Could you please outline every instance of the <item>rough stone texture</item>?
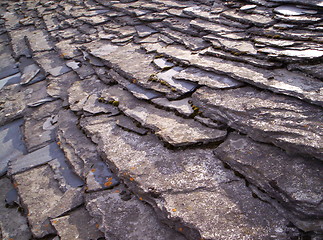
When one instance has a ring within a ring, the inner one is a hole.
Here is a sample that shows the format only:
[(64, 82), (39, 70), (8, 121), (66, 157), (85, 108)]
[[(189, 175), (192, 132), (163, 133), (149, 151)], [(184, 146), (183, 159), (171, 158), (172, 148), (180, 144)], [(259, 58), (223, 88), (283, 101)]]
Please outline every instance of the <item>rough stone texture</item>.
[(230, 171), (223, 168), (220, 161), (213, 157), (212, 151), (198, 149), (194, 150), (190, 149), (180, 151), (165, 149), (160, 141), (153, 135), (140, 136), (130, 132), (126, 132), (117, 127), (113, 120), (100, 117), (95, 117), (82, 120), (81, 124), (88, 133), (99, 145), (99, 149), (112, 164), (114, 168), (119, 169), (119, 174), (129, 186), (151, 204), (160, 215), (172, 224), (176, 222), (188, 239), (197, 239), (200, 233), (202, 238), (209, 239), (236, 239), (248, 235), (250, 239), (269, 239), (271, 234), (278, 239), (286, 237), (287, 221), (281, 218), (270, 205), (252, 197), (244, 182), (233, 175)]
[(99, 224), (100, 226), (100, 230), (105, 233), (106, 239), (119, 239), (130, 240), (134, 239), (155, 240), (185, 240), (184, 236), (171, 229), (166, 225), (162, 223), (158, 220), (156, 215), (151, 207), (142, 201), (135, 197), (127, 201), (121, 199), (121, 194), (122, 188), (117, 188), (117, 190), (106, 191), (89, 194), (86, 197), (86, 206), (92, 216), (101, 220)]
[(317, 80), (306, 77), (302, 75), (291, 72), (284, 69), (279, 69), (271, 71), (250, 66), (246, 66), (245, 64), (236, 63), (217, 58), (197, 55), (192, 54), (190, 51), (186, 50), (180, 46), (173, 46), (163, 47), (157, 46), (152, 48), (160, 54), (164, 54), (180, 61), (188, 62), (194, 66), (218, 73), (227, 75), (236, 79), (256, 86), (262, 88), (268, 89), (272, 91), (296, 97), (322, 106), (322, 94), (319, 93), (322, 91), (322, 82)]
[(269, 145), (257, 143), (246, 137), (235, 134), (231, 134), (227, 140), (214, 151), (216, 156), (247, 178), (247, 180), (259, 187), (272, 198), (272, 201), (278, 201), (287, 212), (288, 218), (297, 226), (305, 231), (322, 231), (322, 220), (323, 210), (321, 205), (322, 199), (322, 180), (321, 172), (323, 166), (317, 161), (305, 158), (289, 156), (278, 148)]
[(174, 146), (186, 146), (199, 143), (206, 143), (220, 141), (224, 139), (226, 135), (226, 131), (210, 129), (192, 120), (184, 120), (169, 112), (155, 108), (151, 105), (136, 99), (129, 93), (117, 87), (110, 87), (105, 93), (106, 99), (112, 98), (119, 103), (118, 107), (126, 115), (141, 123), (141, 125), (152, 130), (166, 142)]
[[(33, 236), (40, 238), (48, 234), (55, 233), (55, 231), (47, 219), (49, 217), (48, 212), (61, 198), (63, 194), (60, 190), (56, 181), (53, 181), (54, 175), (53, 171), (47, 165), (32, 169), (23, 173), (17, 174), (13, 176), (14, 182), (16, 183), (19, 194), (22, 197), (23, 205), (27, 207), (28, 211), (27, 217)], [(37, 196), (37, 201), (35, 201), (35, 196)]]
[(191, 100), (186, 98), (186, 99), (170, 101), (166, 98), (157, 98), (152, 100), (153, 103), (159, 106), (167, 109), (171, 109), (176, 111), (179, 113), (188, 117), (194, 113), (194, 111), (190, 103)]
[(246, 134), (257, 141), (270, 142), (292, 153), (295, 152), (313, 156), (322, 160), (322, 128), (319, 123), (322, 122), (322, 112), (321, 108), (305, 103), (293, 98), (271, 94), (265, 91), (258, 90), (248, 87), (229, 90), (228, 91), (214, 90), (205, 87), (197, 90), (193, 95), (193, 101), (195, 105), (199, 106), (205, 115), (211, 118), (218, 118), (218, 115), (222, 117), (229, 126)]
[(14, 188), (12, 184), (11, 184), (10, 180), (4, 177), (5, 178), (0, 178), (0, 210), (1, 214), (0, 223), (0, 237), (3, 239), (11, 239), (28, 240), (31, 238), (31, 234), (27, 224), (27, 219), (18, 212), (16, 208), (7, 208), (5, 205), (5, 200), (7, 192)]
[(51, 220), (51, 223), (59, 234), (61, 240), (66, 240), (75, 239), (86, 240), (90, 239), (97, 240), (103, 236), (102, 232), (97, 229), (96, 224), (91, 217), (84, 207), (83, 207), (76, 210), (72, 211), (69, 215), (57, 218)]

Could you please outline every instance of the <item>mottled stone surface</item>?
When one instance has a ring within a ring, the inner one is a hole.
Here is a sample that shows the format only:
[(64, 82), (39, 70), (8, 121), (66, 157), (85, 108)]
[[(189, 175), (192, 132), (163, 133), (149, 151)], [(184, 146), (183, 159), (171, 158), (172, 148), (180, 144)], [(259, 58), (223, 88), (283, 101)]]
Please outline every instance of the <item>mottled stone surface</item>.
[(28, 226), (26, 217), (22, 216), (17, 210), (17, 208), (7, 208), (5, 202), (7, 192), (14, 188), (9, 179), (4, 177), (0, 179), (0, 210), (1, 214), (0, 223), (0, 236), (3, 239), (11, 239), (28, 240), (32, 237)]
[(119, 174), (130, 187), (134, 191), (154, 206), (155, 210), (168, 222), (179, 220), (178, 226), (189, 239), (197, 239), (200, 233), (202, 238), (211, 239), (234, 239), (241, 238), (247, 234), (254, 239), (260, 238), (265, 239), (272, 235), (282, 239), (286, 237), (287, 221), (281, 218), (270, 205), (252, 197), (251, 192), (245, 187), (245, 183), (234, 176), (232, 172), (223, 168), (221, 162), (214, 157), (211, 150), (192, 149), (182, 150), (169, 150), (163, 147), (161, 142), (154, 135), (140, 136), (130, 132), (126, 132), (117, 127), (112, 119), (96, 117), (82, 120), (81, 125), (92, 138), (99, 142), (99, 149), (105, 156), (107, 160), (113, 164), (114, 168), (119, 169)]
[(205, 115), (212, 118), (214, 114), (216, 119), (218, 114), (224, 118), (229, 126), (246, 134), (257, 141), (268, 142), (272, 143), (292, 153), (295, 152), (313, 156), (322, 160), (322, 126), (318, 123), (322, 122), (322, 113), (321, 108), (303, 102), (293, 98), (271, 94), (265, 91), (258, 90), (248, 87), (230, 90), (226, 91), (214, 90), (205, 87), (197, 90), (193, 95), (193, 101), (195, 105), (199, 106)]
[(165, 240), (171, 239), (178, 240), (185, 240), (184, 236), (183, 236), (159, 221), (156, 214), (151, 207), (141, 200), (135, 197), (127, 201), (122, 200), (121, 197), (122, 188), (117, 188), (117, 190), (99, 192), (91, 194), (87, 194), (86, 199), (86, 206), (92, 216), (100, 219), (99, 226), (100, 224), (100, 230), (105, 233), (106, 239), (119, 239), (130, 240), (134, 239)]
[(51, 220), (51, 223), (54, 227), (59, 235), (61, 240), (66, 240), (75, 239), (86, 240), (90, 239), (97, 240), (103, 236), (102, 232), (97, 229), (95, 221), (91, 217), (84, 207), (78, 209), (73, 211), (66, 216), (61, 217), (57, 218)]
[(226, 131), (210, 129), (192, 120), (187, 120), (179, 118), (175, 114), (156, 108), (151, 105), (136, 99), (129, 93), (117, 87), (110, 87), (105, 93), (106, 99), (112, 98), (119, 103), (118, 107), (126, 115), (141, 123), (145, 127), (151, 129), (166, 142), (174, 146), (186, 146), (199, 143), (206, 143), (220, 141), (224, 139), (226, 135)]
[(242, 174), (252, 183), (259, 187), (275, 200), (281, 203), (282, 207), (288, 211), (287, 215), (294, 224), (305, 231), (322, 231), (322, 222), (323, 210), (321, 205), (322, 199), (322, 184), (323, 179), (321, 175), (323, 165), (317, 161), (306, 158), (296, 157), (289, 156), (279, 148), (264, 144), (257, 143), (246, 137), (235, 134), (230, 134), (229, 138), (214, 151), (215, 155), (235, 170)]
[[(60, 190), (56, 181), (53, 181), (54, 175), (53, 171), (47, 165), (32, 169), (23, 173), (17, 174), (12, 177), (17, 186), (18, 192), (22, 199), (24, 206), (28, 208), (28, 213), (27, 217), (31, 231), (34, 237), (40, 238), (48, 234), (54, 234), (55, 231), (48, 220), (48, 211), (55, 205), (59, 202), (63, 194)], [(35, 196), (37, 196), (37, 201), (35, 201)]]

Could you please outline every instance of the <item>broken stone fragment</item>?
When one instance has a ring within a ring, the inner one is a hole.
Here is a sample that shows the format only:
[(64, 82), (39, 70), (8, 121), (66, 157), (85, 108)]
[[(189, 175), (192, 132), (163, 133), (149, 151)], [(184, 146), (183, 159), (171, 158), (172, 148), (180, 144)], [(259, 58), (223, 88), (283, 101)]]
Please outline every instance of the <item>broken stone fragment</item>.
[(225, 120), (229, 126), (245, 134), (258, 141), (272, 143), (282, 148), (291, 153), (299, 153), (312, 156), (322, 160), (322, 127), (316, 123), (322, 122), (322, 112), (321, 108), (301, 101), (297, 99), (285, 96), (272, 94), (269, 92), (259, 90), (249, 87), (228, 90), (224, 91), (220, 90), (213, 90), (206, 87), (202, 87), (195, 92), (192, 97), (195, 105), (200, 107), (204, 115), (210, 118), (215, 118), (219, 115)]
[(125, 116), (118, 116), (117, 119), (117, 125), (124, 129), (137, 133), (141, 135), (143, 135), (147, 134), (148, 130), (144, 128), (138, 126), (132, 119)]
[(112, 236), (116, 239), (131, 240), (136, 239), (173, 240), (183, 240), (186, 238), (170, 228), (159, 220), (151, 207), (138, 199), (134, 197), (127, 201), (122, 200), (120, 193), (123, 189), (118, 187), (113, 190), (87, 194), (86, 197), (86, 206), (91, 215), (95, 218), (99, 220), (100, 230), (105, 233), (106, 240)]
[(143, 126), (152, 130), (166, 142), (175, 147), (186, 146), (201, 143), (205, 144), (207, 143), (220, 141), (224, 139), (226, 135), (226, 131), (214, 129), (210, 129), (190, 119), (183, 119), (170, 112), (156, 108), (152, 105), (136, 99), (128, 92), (118, 87), (111, 87), (101, 96), (105, 98), (111, 98), (119, 103), (118, 108), (127, 116), (136, 120)]
[(18, 73), (14, 75), (13, 75), (0, 79), (0, 90), (5, 86), (6, 86), (19, 83), (21, 82), (21, 75), (22, 74)]
[(317, 161), (300, 157), (289, 156), (279, 148), (265, 144), (257, 143), (246, 137), (235, 134), (230, 134), (227, 140), (214, 151), (215, 155), (228, 165), (233, 169), (241, 174), (250, 182), (258, 187), (272, 198), (272, 202), (277, 202), (279, 206), (289, 213), (285, 214), (296, 226), (304, 231), (322, 231), (322, 224), (323, 210), (320, 204), (322, 201), (322, 184), (323, 179), (320, 173), (323, 169), (322, 165)]
[(174, 64), (166, 59), (164, 58), (157, 58), (153, 60), (153, 63), (159, 68), (163, 70), (167, 68), (170, 68), (174, 66)]
[(104, 236), (103, 233), (98, 230), (96, 222), (92, 218), (84, 207), (81, 207), (69, 213), (68, 215), (56, 218), (51, 220), (51, 223), (54, 227), (59, 235), (61, 240), (69, 240), (73, 239), (86, 240), (92, 239), (97, 240), (101, 239)]
[(164, 108), (174, 110), (180, 114), (181, 114), (187, 117), (191, 116), (194, 112), (193, 108), (190, 103), (191, 99), (187, 98), (180, 100), (169, 101), (167, 98), (157, 98), (152, 100), (152, 102), (158, 106)]

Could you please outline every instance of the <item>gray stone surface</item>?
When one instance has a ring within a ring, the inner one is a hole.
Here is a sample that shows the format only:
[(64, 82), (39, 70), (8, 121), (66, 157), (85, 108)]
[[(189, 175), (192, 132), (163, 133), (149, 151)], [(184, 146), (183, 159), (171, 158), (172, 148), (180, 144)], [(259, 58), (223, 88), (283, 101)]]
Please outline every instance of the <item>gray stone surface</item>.
[(229, 126), (243, 133), (247, 134), (252, 138), (258, 141), (272, 143), (292, 153), (300, 153), (312, 156), (322, 160), (322, 128), (318, 123), (322, 122), (322, 112), (321, 108), (303, 102), (294, 98), (278, 95), (273, 95), (268, 92), (258, 90), (248, 87), (224, 91), (218, 90), (214, 90), (204, 87), (197, 90), (193, 95), (193, 100), (194, 104), (200, 107), (204, 115), (213, 118), (219, 115), (225, 120)]
[(167, 98), (157, 98), (152, 100), (152, 102), (158, 106), (164, 108), (174, 110), (179, 113), (183, 115), (188, 117), (194, 113), (194, 111), (190, 103), (191, 100), (188, 98), (180, 100), (169, 101)]
[(6, 239), (11, 239), (28, 240), (31, 238), (31, 234), (29, 228), (27, 224), (27, 219), (18, 212), (16, 208), (7, 208), (5, 205), (5, 199), (7, 192), (14, 188), (9, 179), (4, 177), (0, 179), (0, 210), (1, 214), (0, 223), (0, 237), (5, 240)]
[(86, 240), (90, 239), (97, 240), (102, 237), (103, 237), (103, 233), (98, 230), (95, 222), (91, 217), (84, 207), (72, 211), (69, 215), (56, 218), (51, 220), (51, 223), (54, 227), (59, 235), (61, 240), (66, 240), (75, 239)]
[(92, 138), (99, 143), (98, 148), (109, 162), (113, 164), (114, 168), (119, 170), (119, 174), (133, 191), (154, 206), (156, 212), (169, 223), (181, 229), (188, 239), (198, 239), (198, 237), (208, 239), (234, 239), (241, 238), (247, 234), (250, 239), (269, 239), (271, 235), (282, 239), (286, 238), (287, 221), (280, 217), (270, 205), (252, 197), (244, 182), (236, 177), (228, 170), (224, 169), (220, 161), (214, 157), (211, 150), (194, 149), (180, 150), (169, 150), (163, 147), (161, 142), (154, 135), (141, 136), (122, 130), (115, 125), (114, 120), (100, 117), (84, 118), (80, 124)]
[(230, 134), (229, 138), (214, 151), (215, 155), (235, 170), (242, 174), (249, 181), (260, 188), (276, 201), (278, 201), (287, 212), (286, 214), (291, 222), (304, 231), (322, 231), (322, 223), (323, 210), (321, 205), (322, 199), (322, 184), (323, 179), (321, 175), (323, 165), (317, 161), (305, 158), (289, 156), (278, 148), (269, 145), (257, 143), (246, 137), (235, 134)]
[(121, 197), (122, 188), (117, 188), (118, 190), (105, 191), (89, 194), (86, 197), (86, 206), (92, 216), (100, 219), (99, 226), (100, 224), (100, 230), (105, 233), (106, 239), (119, 239), (130, 240), (134, 239), (153, 240), (185, 240), (184, 236), (178, 233), (159, 221), (159, 220), (151, 207), (135, 197), (127, 201), (122, 200)]
[(10, 175), (12, 175), (28, 170), (37, 166), (42, 165), (54, 159), (61, 158), (63, 157), (62, 153), (55, 142), (46, 146), (35, 151), (11, 160), (9, 163), (8, 170)]
[(182, 146), (186, 146), (199, 143), (207, 143), (220, 141), (224, 139), (226, 135), (226, 131), (210, 129), (192, 120), (186, 120), (176, 116), (175, 114), (156, 108), (149, 104), (142, 101), (138, 100), (129, 93), (128, 92), (117, 87), (110, 87), (105, 93), (106, 95), (101, 96), (108, 100), (110, 98), (119, 103), (118, 108), (126, 115), (136, 120), (143, 126), (152, 130), (166, 142), (176, 147)]
[(323, 84), (321, 81), (306, 77), (302, 75), (285, 70), (286, 69), (268, 70), (262, 69), (235, 62), (223, 60), (218, 58), (202, 56), (194, 54), (180, 46), (175, 46), (161, 47), (161, 45), (152, 47), (160, 54), (163, 54), (171, 57), (175, 59), (187, 63), (188, 61), (191, 65), (221, 74), (224, 74), (233, 78), (256, 86), (262, 88), (268, 89), (274, 92), (292, 96), (302, 99), (321, 106), (322, 104), (322, 94), (320, 94)]
[(222, 89), (223, 88), (234, 88), (243, 86), (243, 83), (240, 82), (232, 78), (228, 77), (224, 75), (221, 75), (210, 72), (205, 71), (198, 68), (188, 68), (183, 70), (174, 76), (175, 79), (185, 80), (195, 82), (201, 85), (204, 85), (213, 88), (217, 89), (218, 88)]
[[(58, 203), (63, 195), (59, 188), (57, 183), (54, 179), (54, 174), (48, 165), (44, 165), (46, 166), (41, 166), (22, 173), (17, 174), (12, 177), (17, 186), (18, 192), (23, 201), (23, 205), (28, 209), (27, 219), (32, 233), (34, 237), (39, 238), (43, 237), (49, 234), (55, 234), (55, 230), (47, 219), (49, 218), (48, 212), (52, 207)], [(37, 196), (37, 201), (35, 201), (35, 196)]]
[(0, 153), (0, 176), (3, 176), (7, 171), (7, 166), (10, 161), (26, 153), (26, 149), (23, 141), (23, 137), (21, 131), (21, 127), (23, 123), (23, 120), (17, 120), (15, 121), (10, 123), (4, 126), (0, 127), (0, 140), (1, 144)]

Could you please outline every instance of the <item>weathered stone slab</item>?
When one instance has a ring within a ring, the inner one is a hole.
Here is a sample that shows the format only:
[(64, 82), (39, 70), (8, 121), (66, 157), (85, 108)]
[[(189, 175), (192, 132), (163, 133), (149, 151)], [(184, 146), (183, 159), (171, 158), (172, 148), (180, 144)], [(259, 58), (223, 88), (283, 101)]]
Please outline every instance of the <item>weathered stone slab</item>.
[(57, 119), (56, 117), (58, 112), (61, 107), (62, 103), (61, 101), (55, 101), (50, 103), (44, 104), (38, 108), (31, 112), (28, 112), (25, 116), (25, 121), (23, 131), (24, 129), (24, 137), (26, 142), (26, 146), (29, 152), (46, 145), (50, 142), (55, 141), (56, 135)]
[(51, 220), (51, 223), (54, 227), (59, 235), (61, 240), (68, 240), (73, 239), (86, 240), (93, 239), (97, 240), (103, 237), (103, 233), (98, 230), (96, 226), (96, 222), (92, 218), (84, 207), (83, 207), (71, 212), (69, 215), (57, 218)]
[(236, 240), (246, 235), (253, 239), (265, 239), (272, 235), (279, 239), (286, 237), (287, 221), (280, 217), (270, 205), (252, 197), (251, 193), (246, 187), (244, 181), (240, 180), (231, 172), (223, 167), (220, 161), (214, 157), (211, 150), (201, 149), (171, 150), (164, 148), (162, 143), (153, 135), (140, 136), (134, 133), (124, 131), (116, 126), (113, 119), (102, 117), (82, 118), (81, 125), (92, 138), (99, 144), (98, 148), (108, 161), (112, 163), (114, 168), (119, 170), (119, 174), (130, 188), (134, 192), (152, 205), (160, 216), (179, 231), (186, 235), (187, 239), (232, 239), (232, 235)]
[(3, 125), (9, 122), (22, 117), (26, 109), (26, 104), (24, 100), (25, 95), (21, 88), (21, 86), (17, 84), (13, 84), (15, 85), (11, 85), (7, 86), (0, 90), (0, 125)]
[(289, 156), (278, 148), (268, 145), (257, 143), (246, 137), (235, 134), (230, 134), (229, 138), (214, 151), (215, 155), (235, 170), (247, 178), (248, 181), (260, 188), (282, 205), (289, 212), (288, 217), (295, 225), (304, 231), (322, 231), (322, 223), (323, 210), (321, 206), (322, 198), (322, 184), (323, 179), (321, 175), (323, 168), (322, 164), (316, 161), (299, 157), (293, 157)]
[(157, 31), (147, 26), (143, 25), (138, 25), (136, 26), (135, 27), (135, 28), (139, 37), (144, 38), (142, 37), (146, 37), (157, 32)]
[(14, 84), (20, 83), (21, 79), (21, 75), (22, 74), (18, 73), (14, 75), (13, 75), (0, 79), (0, 89), (1, 89), (5, 86), (11, 85)]
[(107, 99), (111, 98), (118, 102), (118, 108), (126, 115), (138, 121), (142, 126), (152, 130), (166, 142), (176, 147), (182, 146), (186, 146), (199, 143), (204, 143), (215, 142), (223, 140), (226, 135), (226, 131), (223, 131), (214, 129), (210, 129), (192, 120), (179, 118), (173, 113), (163, 110), (155, 108), (154, 106), (139, 100), (134, 97), (128, 92), (117, 87), (111, 87), (101, 96)]
[(185, 69), (180, 72), (174, 76), (172, 76), (176, 79), (185, 80), (195, 82), (199, 84), (200, 85), (204, 85), (213, 88), (217, 89), (234, 88), (243, 86), (244, 84), (230, 77), (223, 75), (216, 74), (212, 72), (208, 72), (197, 68), (190, 67), (190, 68)]
[(0, 140), (1, 144), (0, 153), (0, 176), (2, 176), (6, 173), (7, 169), (8, 162), (26, 153), (26, 151), (23, 140), (22, 139), (21, 129), (20, 129), (23, 123), (23, 120), (17, 120), (15, 121), (10, 123), (4, 126), (0, 127)]
[(46, 163), (54, 159), (60, 158), (62, 157), (62, 153), (55, 142), (50, 144), (40, 149), (23, 156), (20, 157), (16, 159), (12, 159), (9, 164), (8, 172), (12, 175), (19, 173)]
[(34, 60), (28, 58), (22, 57), (19, 59), (20, 63), (19, 67), (22, 73), (21, 80), (21, 84), (23, 85), (27, 85), (31, 84), (44, 80), (46, 76), (45, 72), (39, 68), (39, 67)]
[(286, 57), (304, 59), (304, 60), (321, 59), (323, 56), (323, 51), (313, 49), (301, 50), (283, 50), (275, 48), (273, 48), (267, 47), (269, 48), (264, 48), (258, 49), (259, 52), (267, 54), (272, 57)]
[[(28, 171), (14, 175), (13, 178), (17, 186), (18, 192), (20, 196), (23, 200), (23, 204), (28, 210), (27, 217), (31, 231), (34, 237), (39, 238), (43, 237), (49, 234), (55, 234), (55, 231), (48, 220), (48, 211), (59, 202), (64, 193), (60, 191), (58, 184), (54, 179), (54, 174), (51, 170), (49, 166), (45, 165), (37, 168), (32, 169)], [(37, 197), (37, 201), (35, 201), (35, 197)]]
[(131, 240), (136, 239), (170, 240), (168, 239), (177, 240), (182, 240), (186, 239), (185, 237), (175, 231), (159, 221), (159, 220), (151, 207), (138, 199), (134, 197), (127, 201), (122, 200), (120, 193), (123, 189), (118, 187), (117, 190), (105, 191), (86, 195), (87, 208), (93, 217), (99, 220), (100, 230), (105, 233), (106, 239), (112, 239), (109, 237), (113, 236), (117, 239)]
[(148, 130), (139, 126), (130, 118), (122, 115), (117, 117), (117, 125), (122, 128), (127, 130), (132, 131), (138, 134), (143, 135), (144, 135), (148, 133)]
[(70, 68), (66, 66), (65, 62), (59, 58), (55, 52), (51, 51), (48, 52), (40, 52), (35, 54), (35, 59), (40, 65), (44, 70), (53, 76), (56, 77), (68, 72), (72, 70)]
[(229, 126), (246, 134), (257, 141), (272, 143), (292, 153), (300, 153), (313, 156), (322, 160), (322, 137), (323, 131), (322, 126), (318, 123), (322, 122), (322, 112), (321, 108), (315, 106), (290, 97), (275, 95), (248, 87), (228, 90), (224, 91), (218, 90), (214, 90), (204, 87), (197, 90), (193, 95), (193, 100), (194, 104), (200, 107), (204, 115), (213, 118), (213, 115), (219, 115), (226, 120)]
[(36, 30), (32, 31), (27, 31), (26, 34), (27, 40), (32, 51), (35, 52), (44, 51), (48, 51), (53, 49), (53, 44), (48, 40), (49, 36), (45, 31), (41, 30)]
[(31, 238), (31, 234), (27, 224), (27, 219), (18, 212), (16, 208), (9, 208), (5, 207), (5, 201), (7, 192), (14, 188), (9, 179), (5, 178), (0, 178), (0, 203), (1, 201), (0, 208), (1, 215), (0, 222), (0, 236), (3, 239), (11, 239), (28, 240)]
[(194, 66), (202, 68), (209, 71), (214, 71), (215, 73), (224, 74), (233, 78), (256, 86), (262, 88), (270, 90), (274, 92), (296, 97), (321, 106), (323, 101), (323, 95), (319, 93), (323, 87), (323, 83), (316, 79), (307, 77), (303, 75), (283, 69), (267, 70), (240, 63), (225, 60), (217, 58), (198, 55), (194, 54), (180, 46), (173, 45), (173, 46), (162, 47), (161, 45), (155, 45), (151, 47), (160, 54), (164, 54), (184, 63), (189, 63)]

